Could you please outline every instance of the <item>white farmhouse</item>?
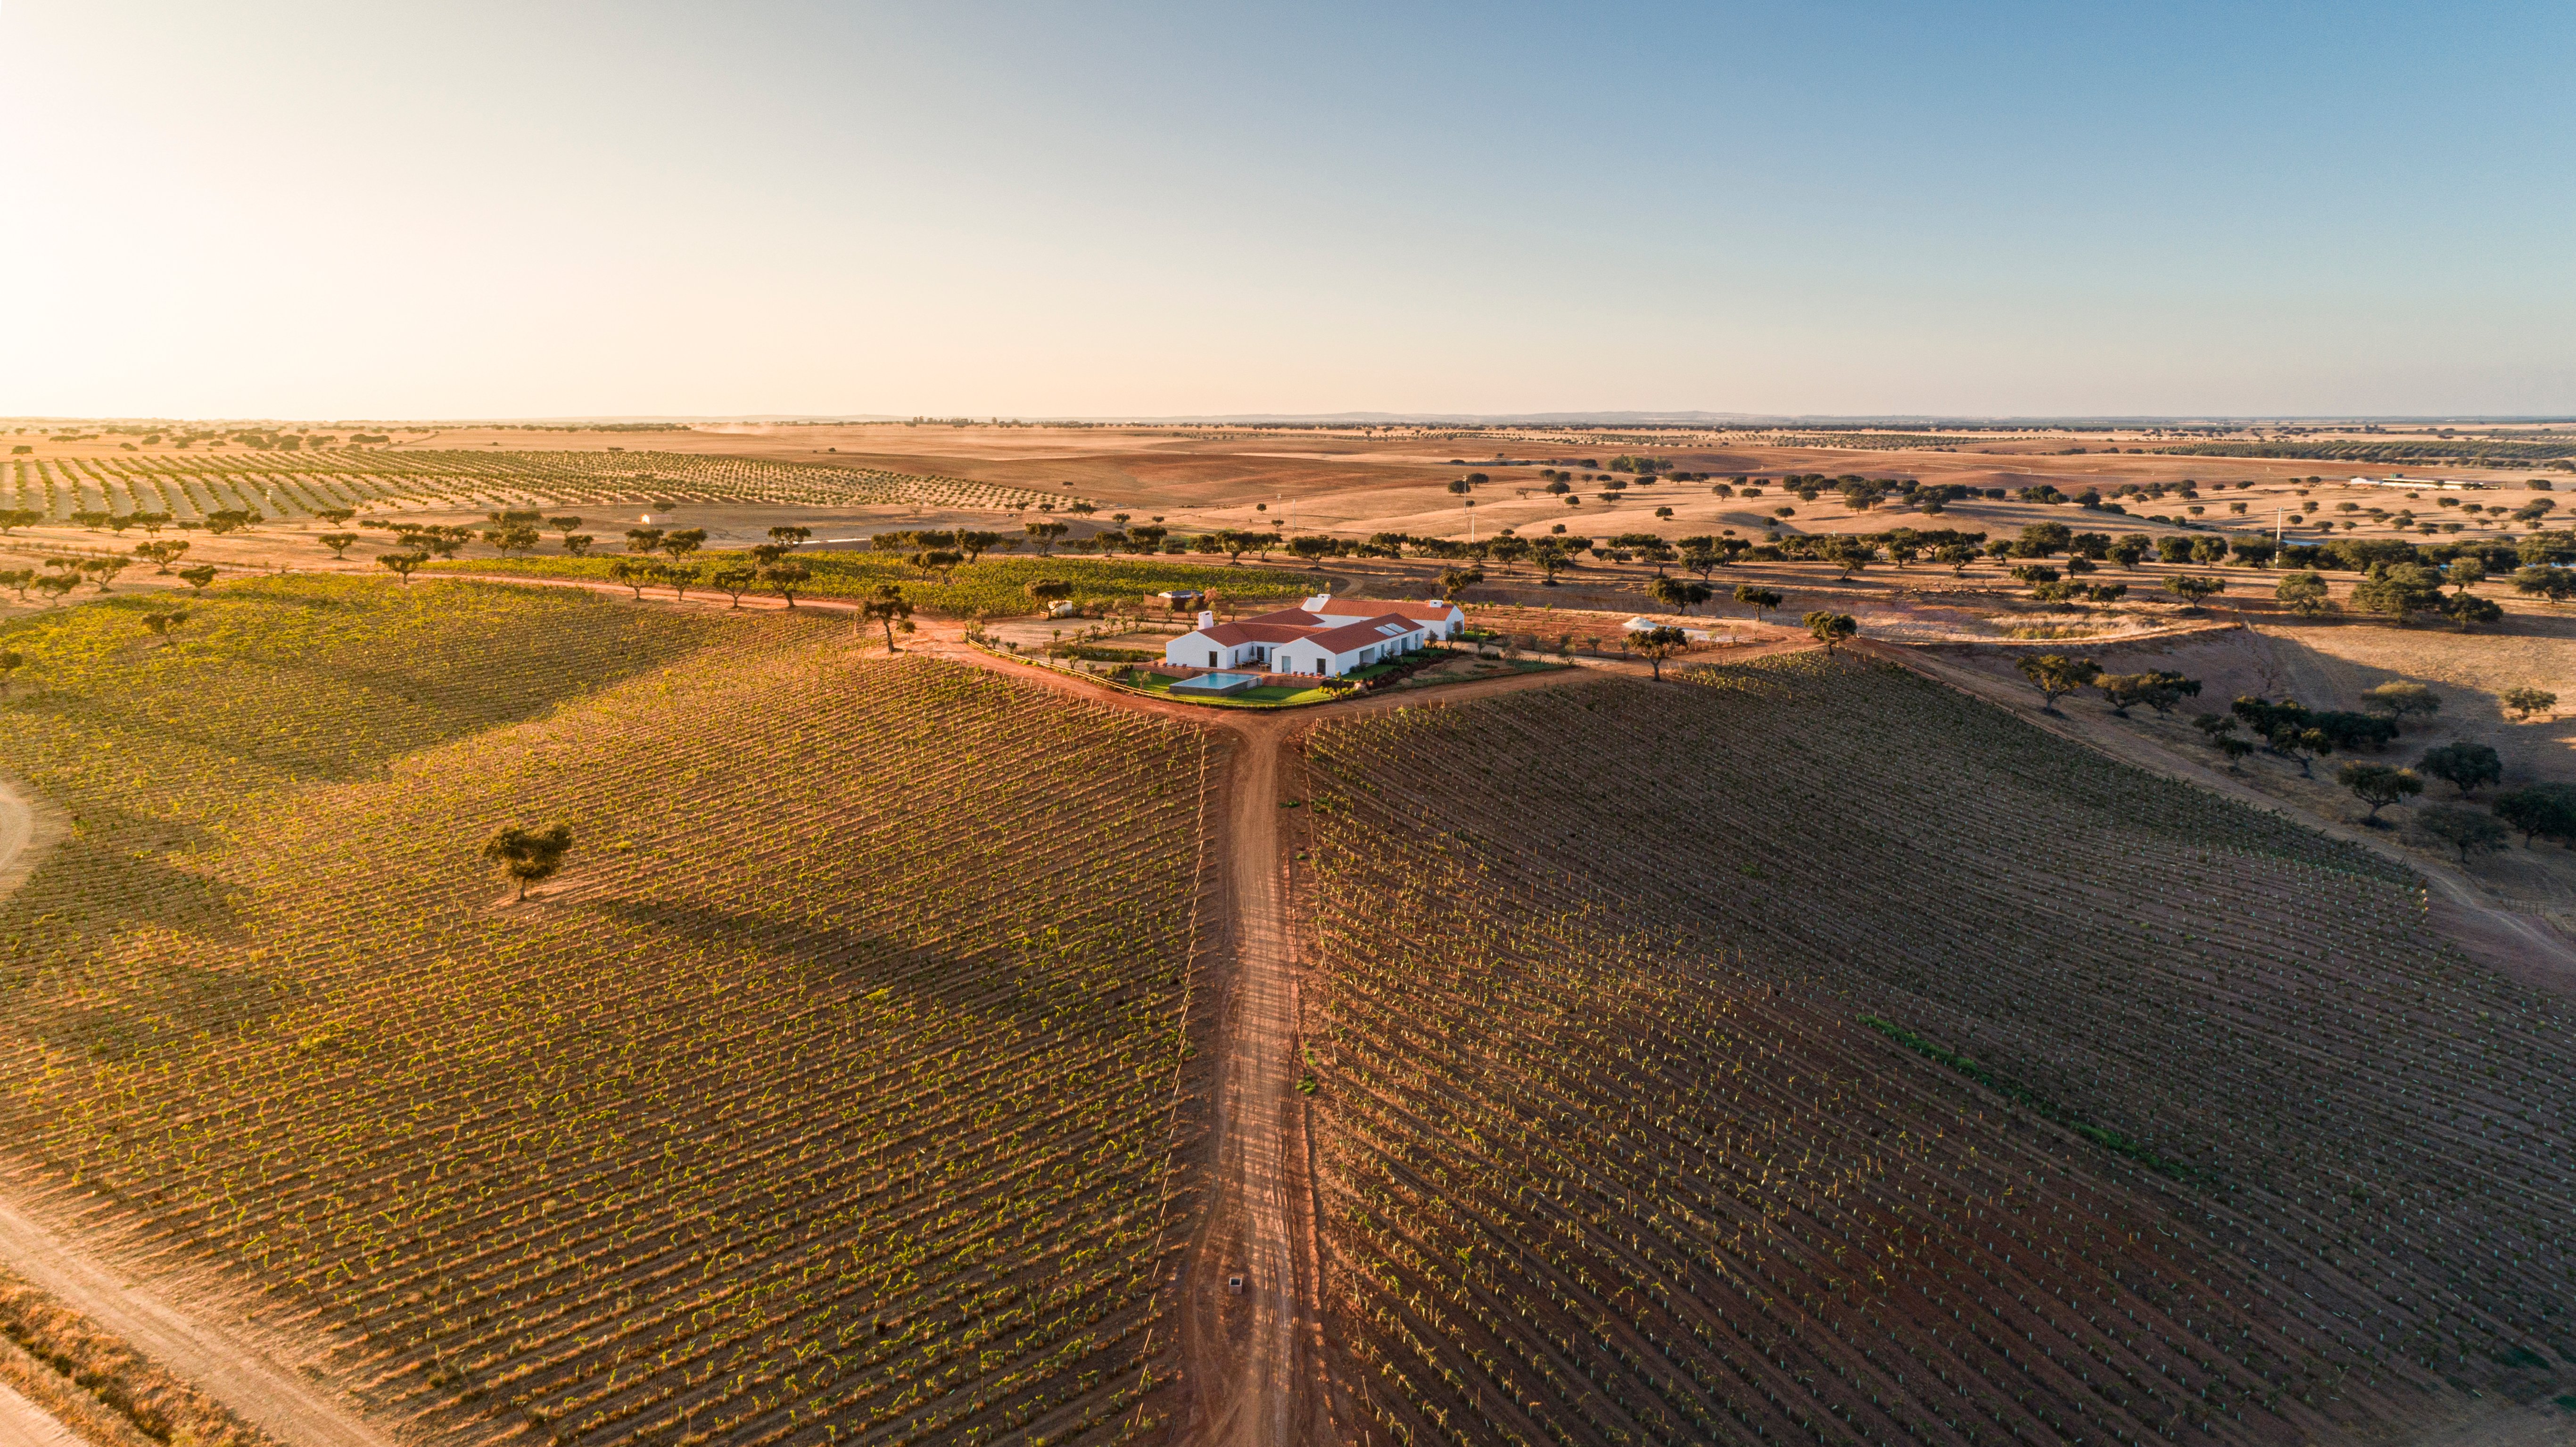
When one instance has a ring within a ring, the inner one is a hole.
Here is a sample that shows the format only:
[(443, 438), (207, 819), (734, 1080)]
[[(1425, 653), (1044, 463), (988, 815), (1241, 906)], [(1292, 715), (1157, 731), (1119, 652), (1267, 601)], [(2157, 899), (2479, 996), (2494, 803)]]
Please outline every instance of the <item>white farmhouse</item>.
[(1201, 611), (1195, 629), (1166, 643), (1167, 664), (1204, 669), (1258, 668), (1266, 671), (1332, 677), (1416, 650), (1429, 640), (1456, 637), (1464, 630), (1464, 612), (1450, 602), (1335, 601), (1327, 594), (1304, 599), (1299, 607), (1220, 624), (1212, 612)]

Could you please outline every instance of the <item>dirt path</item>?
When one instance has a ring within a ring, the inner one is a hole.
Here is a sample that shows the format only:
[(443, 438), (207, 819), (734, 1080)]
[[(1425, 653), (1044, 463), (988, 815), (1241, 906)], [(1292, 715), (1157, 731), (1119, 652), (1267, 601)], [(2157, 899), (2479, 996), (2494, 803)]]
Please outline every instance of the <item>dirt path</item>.
[(132, 1282), (99, 1260), (80, 1251), (10, 1201), (0, 1200), (0, 1254), (30, 1282), (82, 1313), (156, 1363), (292, 1447), (392, 1447), (395, 1438), (361, 1420), (354, 1409), (265, 1354), (241, 1335), (178, 1307), (152, 1286)]
[(0, 1447), (81, 1447), (80, 1439), (35, 1403), (11, 1387), (0, 1385)]
[(68, 821), (58, 809), (40, 803), (17, 790), (5, 780), (0, 780), (0, 899), (6, 898), (33, 870), (46, 848), (69, 833)]
[(987, 669), (1103, 705), (1187, 720), (1235, 735), (1222, 841), (1231, 965), (1210, 988), (1216, 1039), (1206, 1209), (1177, 1277), (1183, 1380), (1188, 1396), (1180, 1440), (1226, 1447), (1275, 1447), (1340, 1441), (1331, 1418), (1308, 1124), (1296, 1053), (1301, 1027), (1296, 936), (1289, 915), (1279, 780), (1302, 732), (1338, 717), (1551, 686), (1579, 686), (1599, 675), (1583, 670), (1503, 676), (1425, 692), (1395, 692), (1309, 709), (1272, 713), (1207, 708), (1109, 690), (1056, 669), (996, 656), (966, 644), (953, 626), (927, 623), (905, 648)]

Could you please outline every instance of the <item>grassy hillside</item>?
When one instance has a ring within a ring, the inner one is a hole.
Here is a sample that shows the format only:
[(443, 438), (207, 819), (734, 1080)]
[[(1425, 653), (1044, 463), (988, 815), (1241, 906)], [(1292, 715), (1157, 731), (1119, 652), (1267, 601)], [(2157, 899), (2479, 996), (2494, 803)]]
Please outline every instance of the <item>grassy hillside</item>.
[(2468, 964), (2429, 934), (2404, 874), (2275, 819), (2109, 764), (1900, 671), (1806, 655), (1692, 672), (1695, 688), (1613, 683), (1333, 723), (1311, 746), (1313, 908), (1320, 979), (1310, 1054), (1327, 1153), (1325, 1221), (1340, 1319), (1382, 1419), (1432, 1438), (1601, 1442), (1764, 1435), (1829, 1442), (2214, 1434), (2225, 1441), (2292, 1441), (2405, 1411), (2428, 1384), (2532, 1384), (2576, 1362), (2564, 1220), (2576, 1084), (2568, 1011)]
[[(1078, 604), (1147, 599), (1158, 592), (1175, 589), (1218, 590), (1238, 600), (1294, 599), (1319, 585), (1299, 574), (1251, 567), (1183, 563), (1151, 559), (1000, 557), (955, 568), (946, 580), (910, 566), (894, 555), (822, 552), (803, 556), (813, 575), (800, 592), (813, 597), (858, 597), (885, 583), (897, 584), (916, 607), (951, 616), (1029, 614), (1039, 607), (1026, 592), (1027, 584), (1047, 579), (1072, 583)], [(521, 576), (609, 579), (610, 556), (470, 560), (430, 565), (433, 570)], [(718, 554), (706, 570), (726, 561)]]
[[(270, 1289), (365, 1333), (387, 1405), (450, 1427), (481, 1417), (570, 1443), (968, 1440), (1020, 1428), (1061, 1440), (1108, 1440), (1157, 1420), (1158, 1401), (1141, 1402), (1192, 941), (1205, 744), (1195, 731), (1075, 706), (948, 664), (855, 657), (843, 622), (646, 609), (558, 590), (277, 580), (216, 590), (166, 648), (117, 600), (39, 616), (0, 638), (32, 660), (0, 713), (0, 766), (79, 815), (81, 833), (0, 909), (0, 1132), (55, 1178), (116, 1199)], [(496, 826), (557, 819), (579, 839), (567, 872), (519, 904), (476, 849)]]

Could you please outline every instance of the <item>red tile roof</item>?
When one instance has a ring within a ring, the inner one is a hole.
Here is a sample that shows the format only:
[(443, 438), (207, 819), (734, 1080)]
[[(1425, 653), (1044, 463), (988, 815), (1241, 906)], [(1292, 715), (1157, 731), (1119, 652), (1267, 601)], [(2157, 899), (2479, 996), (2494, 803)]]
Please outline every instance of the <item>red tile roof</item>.
[(1376, 617), (1318, 632), (1309, 630), (1301, 637), (1335, 654), (1345, 653), (1421, 630), (1417, 620), (1391, 614), (1383, 614)]
[(1232, 646), (1248, 643), (1290, 643), (1312, 636), (1316, 631), (1314, 627), (1273, 624), (1256, 619), (1247, 621), (1223, 623), (1210, 628), (1192, 630), (1197, 634), (1221, 645)]

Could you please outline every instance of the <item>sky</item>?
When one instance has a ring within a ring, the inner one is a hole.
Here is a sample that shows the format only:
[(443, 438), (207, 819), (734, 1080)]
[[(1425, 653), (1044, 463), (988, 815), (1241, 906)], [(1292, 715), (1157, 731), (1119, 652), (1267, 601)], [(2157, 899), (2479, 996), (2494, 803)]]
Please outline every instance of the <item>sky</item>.
[(2576, 415), (2576, 6), (2529, 4), (1335, 5), (662, 4), (375, 0), (4, 0), (0, 18), (0, 415), (335, 419), (766, 415), (1113, 416), (1702, 409), (1770, 415)]

